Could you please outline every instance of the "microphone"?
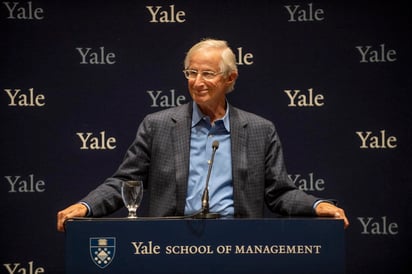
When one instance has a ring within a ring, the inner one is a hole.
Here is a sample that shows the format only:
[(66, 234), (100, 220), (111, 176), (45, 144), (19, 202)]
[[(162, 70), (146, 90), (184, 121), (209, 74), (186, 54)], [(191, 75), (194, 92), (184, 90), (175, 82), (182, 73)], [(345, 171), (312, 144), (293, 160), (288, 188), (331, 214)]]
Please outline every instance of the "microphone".
[(211, 172), (213, 165), (215, 153), (219, 146), (219, 143), (216, 139), (212, 144), (212, 156), (210, 161), (209, 162), (209, 167), (207, 175), (205, 188), (202, 197), (202, 208), (200, 212), (193, 217), (196, 219), (215, 219), (220, 218), (220, 214), (218, 213), (213, 213), (209, 212), (209, 191), (208, 189)]

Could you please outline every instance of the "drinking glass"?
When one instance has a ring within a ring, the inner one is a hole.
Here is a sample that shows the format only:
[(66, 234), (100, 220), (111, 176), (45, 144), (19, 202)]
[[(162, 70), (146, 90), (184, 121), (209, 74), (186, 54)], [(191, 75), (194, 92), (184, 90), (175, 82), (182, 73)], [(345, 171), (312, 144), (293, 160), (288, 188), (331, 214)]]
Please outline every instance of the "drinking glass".
[(143, 197), (143, 184), (142, 180), (135, 180), (131, 181), (123, 181), (122, 184), (121, 192), (123, 201), (125, 205), (128, 210), (128, 218), (137, 218), (137, 214), (136, 213), (137, 209), (139, 206)]

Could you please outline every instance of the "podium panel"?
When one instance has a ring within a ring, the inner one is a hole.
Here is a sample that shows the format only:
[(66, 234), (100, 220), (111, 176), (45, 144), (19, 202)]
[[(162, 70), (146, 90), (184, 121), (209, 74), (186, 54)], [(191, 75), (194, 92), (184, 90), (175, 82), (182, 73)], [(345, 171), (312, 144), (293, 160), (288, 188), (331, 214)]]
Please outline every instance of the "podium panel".
[(140, 218), (136, 220), (120, 219), (95, 219), (86, 218), (70, 220), (66, 223), (66, 274), (93, 273), (285, 273), (325, 273), (329, 274), (345, 272), (344, 232), (342, 220), (318, 218), (298, 219), (283, 218), (277, 219), (226, 219), (218, 220), (158, 219)]

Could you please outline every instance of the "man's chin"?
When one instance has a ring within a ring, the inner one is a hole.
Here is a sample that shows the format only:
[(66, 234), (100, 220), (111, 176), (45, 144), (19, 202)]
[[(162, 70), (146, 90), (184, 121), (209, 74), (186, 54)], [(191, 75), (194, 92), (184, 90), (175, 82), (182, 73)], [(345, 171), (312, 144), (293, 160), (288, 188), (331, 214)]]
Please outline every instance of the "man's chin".
[(210, 100), (210, 98), (207, 93), (201, 94), (197, 94), (199, 93), (195, 94), (195, 96), (193, 96), (193, 100), (198, 104), (206, 103), (206, 102)]

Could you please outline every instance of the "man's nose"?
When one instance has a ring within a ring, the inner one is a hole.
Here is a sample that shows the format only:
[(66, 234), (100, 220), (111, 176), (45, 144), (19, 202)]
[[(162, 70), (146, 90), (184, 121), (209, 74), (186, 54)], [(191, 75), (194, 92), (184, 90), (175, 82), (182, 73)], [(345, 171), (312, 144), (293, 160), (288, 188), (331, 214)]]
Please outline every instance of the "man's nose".
[(194, 84), (196, 85), (203, 84), (204, 82), (204, 80), (201, 74), (199, 72), (196, 76), (196, 78), (194, 80)]

